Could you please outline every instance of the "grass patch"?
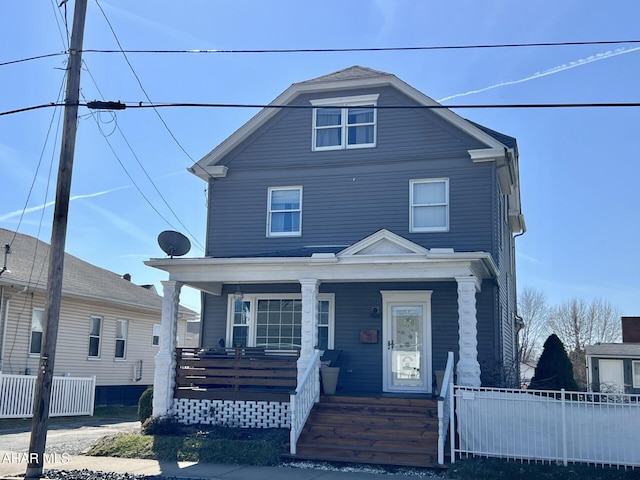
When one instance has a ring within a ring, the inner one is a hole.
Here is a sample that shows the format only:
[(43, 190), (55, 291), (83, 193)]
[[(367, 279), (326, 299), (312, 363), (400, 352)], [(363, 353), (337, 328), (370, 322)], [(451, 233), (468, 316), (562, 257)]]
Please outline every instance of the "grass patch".
[(286, 452), (288, 437), (288, 430), (280, 429), (247, 429), (215, 427), (207, 430), (187, 428), (184, 435), (147, 435), (136, 433), (120, 434), (103, 439), (87, 453), (87, 455), (153, 459), (165, 461), (194, 461), (206, 463), (218, 463), (269, 466), (278, 464), (282, 454)]
[(567, 466), (551, 464), (523, 463), (516, 461), (509, 461), (501, 459), (485, 458), (469, 458), (456, 461), (456, 463), (450, 466), (447, 472), (449, 478), (461, 480), (498, 480), (502, 479), (533, 480), (640, 480), (640, 470), (617, 468), (572, 464)]

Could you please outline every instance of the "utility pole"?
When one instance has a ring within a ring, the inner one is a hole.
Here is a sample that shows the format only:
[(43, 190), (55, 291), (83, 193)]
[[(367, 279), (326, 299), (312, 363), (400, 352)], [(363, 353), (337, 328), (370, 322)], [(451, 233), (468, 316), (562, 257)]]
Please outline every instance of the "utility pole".
[(34, 408), (29, 453), (29, 461), (26, 472), (26, 478), (41, 478), (42, 474), (49, 416), (49, 412), (61, 299), (66, 235), (72, 173), (77, 126), (83, 38), (87, 4), (87, 0), (76, 0), (67, 71), (67, 79), (63, 133), (61, 148), (49, 259), (47, 289), (42, 344), (34, 401)]

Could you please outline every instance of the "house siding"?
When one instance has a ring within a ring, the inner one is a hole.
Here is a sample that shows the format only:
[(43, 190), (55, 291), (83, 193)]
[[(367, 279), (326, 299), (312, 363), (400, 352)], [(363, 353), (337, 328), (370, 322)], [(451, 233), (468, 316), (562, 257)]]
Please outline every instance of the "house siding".
[[(377, 147), (316, 152), (311, 151), (312, 114), (310, 109), (284, 109), (221, 160), (220, 164), (230, 167), (226, 177), (210, 181), (208, 255), (218, 257), (252, 255), (290, 249), (306, 245), (330, 244), (350, 245), (383, 227), (426, 247), (448, 247), (463, 251), (493, 251), (492, 214), (492, 186), (495, 181), (493, 164), (471, 162), (467, 150), (485, 146), (457, 129), (433, 112), (414, 109), (382, 109), (377, 112)], [(450, 231), (438, 233), (409, 233), (409, 180), (423, 178), (450, 178)], [(268, 238), (266, 234), (267, 189), (275, 186), (303, 186), (302, 237)], [(416, 105), (413, 101), (391, 88), (333, 92), (329, 94), (298, 97), (293, 104), (306, 105), (314, 98), (380, 93), (378, 105)]]
[(640, 394), (640, 388), (633, 388), (633, 361), (640, 361), (640, 357), (636, 358), (623, 358), (603, 355), (601, 356), (591, 356), (588, 366), (591, 370), (591, 380), (592, 384), (591, 387), (594, 392), (598, 392), (601, 390), (600, 385), (599, 360), (619, 360), (623, 362), (624, 382), (624, 393), (631, 394)]
[[(381, 392), (383, 369), (383, 317), (371, 317), (371, 311), (374, 306), (382, 313), (382, 290), (431, 290), (431, 318), (433, 370), (444, 370), (448, 351), (458, 352), (458, 325), (457, 282), (373, 282), (351, 283), (322, 283), (318, 292), (335, 294), (335, 324), (334, 349), (342, 351), (338, 363), (341, 368), (339, 387), (343, 392)], [(480, 365), (486, 368), (496, 363), (494, 335), (495, 331), (494, 320), (495, 287), (489, 282), (483, 282), (481, 293), (477, 293), (478, 331), (478, 353)], [(234, 294), (235, 286), (225, 286), (222, 296), (207, 295), (203, 317), (203, 347), (217, 347), (220, 338), (226, 338), (228, 295)], [(267, 284), (263, 285), (242, 285), (243, 293), (280, 294), (300, 294), (300, 286), (293, 284)], [(372, 344), (360, 342), (360, 330), (378, 330), (378, 343)]]
[[(101, 387), (117, 386), (124, 387), (136, 387), (131, 391), (136, 391), (153, 383), (155, 359), (159, 347), (152, 345), (153, 325), (161, 323), (161, 313), (138, 308), (111, 304), (93, 300), (66, 296), (62, 300), (59, 322), (54, 369), (54, 375), (89, 376), (96, 375), (96, 386)], [(41, 292), (15, 294), (7, 303), (8, 311), (8, 318), (4, 354), (3, 373), (12, 374), (23, 374), (27, 371), (36, 375), (39, 363), (39, 355), (29, 355), (29, 347), (32, 312), (33, 308), (45, 308), (45, 295)], [(88, 359), (89, 329), (90, 316), (98, 316), (103, 319), (101, 336), (100, 359)], [(126, 359), (115, 359), (115, 344), (116, 322), (120, 319), (128, 320)], [(178, 335), (181, 343), (186, 337), (186, 320), (180, 320), (178, 326)], [(142, 375), (139, 381), (134, 380), (134, 367), (142, 360)]]

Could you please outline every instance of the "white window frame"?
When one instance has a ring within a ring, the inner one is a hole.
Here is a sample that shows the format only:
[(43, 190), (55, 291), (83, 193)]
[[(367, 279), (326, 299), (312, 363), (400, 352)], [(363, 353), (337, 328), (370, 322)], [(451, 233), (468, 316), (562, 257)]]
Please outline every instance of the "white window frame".
[[(412, 179), (409, 183), (409, 210), (410, 232), (414, 233), (435, 232), (448, 232), (450, 227), (450, 199), (449, 178), (427, 178), (425, 179)], [(445, 202), (441, 203), (419, 204), (414, 204), (414, 185), (425, 183), (444, 183), (445, 187)], [(445, 226), (429, 227), (416, 227), (414, 224), (414, 208), (419, 207), (431, 207), (429, 206), (437, 207), (444, 206), (446, 210), (445, 217)]]
[(632, 380), (633, 388), (640, 388), (640, 360), (633, 360), (632, 363)]
[[(124, 319), (116, 319), (115, 340), (114, 359), (118, 361), (122, 360), (126, 360), (127, 356), (128, 332), (129, 320)], [(118, 333), (118, 325), (120, 324), (124, 325), (123, 329), (124, 336), (119, 338)], [(118, 356), (118, 342), (123, 342), (124, 344), (122, 351), (122, 356)]]
[[(102, 338), (102, 333), (104, 322), (103, 317), (95, 315), (91, 315), (90, 318), (89, 329), (89, 333), (88, 338), (89, 338), (87, 355), (88, 359), (97, 360), (101, 358)], [(91, 324), (94, 319), (100, 320), (100, 323), (98, 335), (91, 335)], [(91, 338), (98, 338), (98, 348), (97, 355), (91, 355)]]
[[(301, 294), (290, 293), (292, 294), (244, 294), (242, 301), (250, 303), (249, 314), (247, 340), (248, 347), (255, 347), (256, 343), (257, 307), (258, 300), (301, 300), (302, 296)], [(327, 349), (332, 350), (334, 346), (335, 322), (335, 295), (332, 293), (318, 293), (318, 301), (329, 301), (328, 323), (328, 327), (320, 326), (318, 328), (328, 328), (328, 334)], [(226, 345), (232, 348), (233, 344), (234, 310), (235, 300), (233, 294), (228, 295)]]
[[(372, 94), (359, 96), (322, 99), (315, 99), (310, 102), (313, 106), (312, 151), (320, 151), (365, 148), (372, 148), (376, 146), (377, 142), (377, 102), (380, 94)], [(348, 144), (348, 128), (358, 126), (368, 126), (373, 125), (373, 143)], [(341, 109), (341, 123), (338, 125), (323, 127), (317, 127), (317, 110), (324, 108), (332, 108)], [(349, 108), (371, 106), (373, 106), (373, 121), (361, 124), (348, 124), (348, 112)], [(317, 133), (320, 129), (341, 128), (341, 141), (339, 145), (323, 146), (316, 146)]]
[(159, 346), (160, 337), (161, 325), (162, 324), (153, 324), (152, 329), (152, 346)]
[[(283, 187), (268, 187), (267, 206), (267, 220), (266, 231), (267, 237), (298, 237), (302, 235), (302, 216), (303, 194), (303, 186), (285, 186)], [(289, 190), (298, 190), (299, 194), (299, 209), (277, 210), (272, 210), (272, 193), (275, 191), (286, 191)], [(297, 231), (285, 232), (272, 232), (272, 213), (286, 213), (288, 212), (297, 212), (299, 216), (299, 226)]]
[[(30, 327), (29, 346), (29, 355), (38, 356), (41, 354), (42, 348), (42, 343), (44, 323), (44, 308), (33, 308), (32, 314), (32, 318)], [(36, 352), (32, 351), (33, 341), (33, 336), (34, 332), (40, 333), (40, 349)], [(40, 330), (34, 330), (34, 322), (36, 319), (36, 313), (41, 314), (40, 326)]]

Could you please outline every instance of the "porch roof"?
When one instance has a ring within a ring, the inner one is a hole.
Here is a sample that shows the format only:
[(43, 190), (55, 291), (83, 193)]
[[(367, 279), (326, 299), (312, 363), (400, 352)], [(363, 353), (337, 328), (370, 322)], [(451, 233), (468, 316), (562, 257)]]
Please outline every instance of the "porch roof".
[(252, 256), (233, 258), (218, 258), (214, 257), (149, 259), (145, 264), (168, 272), (171, 280), (180, 282), (197, 289), (220, 295), (224, 283), (296, 283), (302, 279), (315, 279), (325, 282), (410, 281), (432, 281), (453, 280), (460, 277), (475, 277), (479, 290), (482, 279), (498, 277), (498, 270), (490, 254), (486, 252), (456, 252), (452, 249), (427, 249), (384, 229), (336, 253), (326, 249), (307, 247), (290, 256)]

